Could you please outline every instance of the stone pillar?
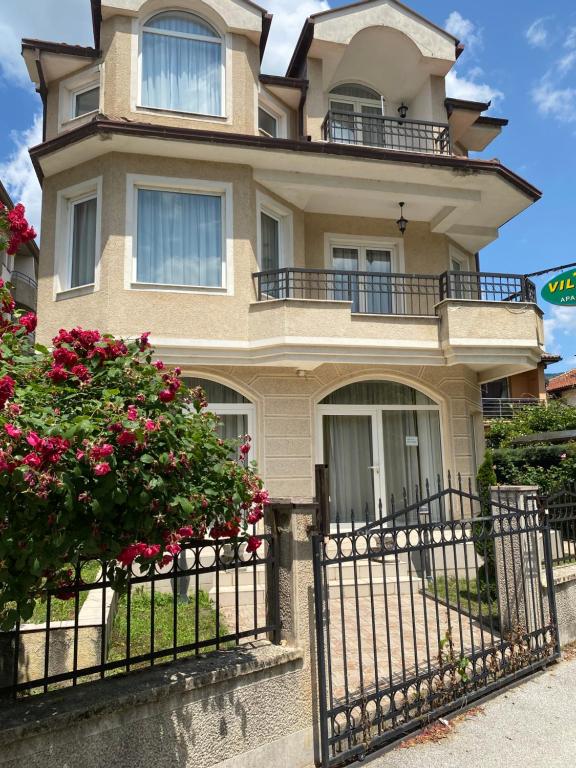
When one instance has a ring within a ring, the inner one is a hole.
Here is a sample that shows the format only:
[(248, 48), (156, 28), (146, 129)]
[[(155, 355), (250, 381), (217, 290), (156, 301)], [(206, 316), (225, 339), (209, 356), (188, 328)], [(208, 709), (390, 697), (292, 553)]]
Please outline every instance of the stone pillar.
[[(549, 607), (545, 591), (546, 581), (543, 566), (543, 548), (542, 535), (534, 530), (535, 524), (529, 513), (537, 511), (536, 495), (539, 489), (533, 486), (505, 486), (492, 489), (492, 514), (495, 518), (494, 527), (494, 540), (496, 581), (500, 619), (500, 633), (503, 638), (512, 637), (518, 633), (531, 632), (542, 627), (543, 621), (547, 624)], [(532, 530), (524, 530), (526, 521)], [(542, 606), (545, 612), (542, 617)]]
[(274, 582), (267, 579), (271, 587), (267, 591), (267, 602), (271, 616), (274, 610), (278, 611), (280, 622), (279, 642), (300, 648), (303, 652), (302, 699), (306, 711), (302, 713), (309, 726), (309, 742), (306, 746), (312, 753), (316, 730), (314, 726), (317, 716), (316, 687), (314, 585), (311, 534), (315, 526), (317, 505), (312, 500), (273, 500), (267, 510), (265, 521), (266, 529), (276, 535), (276, 554), (278, 562), (278, 574), (276, 582), (277, 595), (273, 594)]

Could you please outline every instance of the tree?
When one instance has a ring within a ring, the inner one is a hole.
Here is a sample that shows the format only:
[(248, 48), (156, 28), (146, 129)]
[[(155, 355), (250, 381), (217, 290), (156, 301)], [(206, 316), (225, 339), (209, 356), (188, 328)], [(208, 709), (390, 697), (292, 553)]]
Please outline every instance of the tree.
[[(169, 370), (159, 361), (154, 361), (147, 333), (134, 340), (119, 340), (95, 330), (61, 330), (53, 340), (53, 348), (34, 347), (30, 336), (36, 325), (35, 315), (16, 312), (11, 293), (3, 283), (0, 287), (0, 628), (8, 629), (31, 616), (36, 602), (46, 589), (55, 589), (61, 599), (69, 596), (75, 570), (82, 558), (98, 557), (109, 562), (108, 574), (117, 590), (123, 589), (128, 568), (135, 562), (148, 573), (159, 563), (167, 564), (180, 552), (183, 539), (208, 535), (214, 538), (247, 535), (248, 526), (259, 522), (268, 497), (254, 468), (234, 459), (238, 445), (218, 438), (218, 418), (208, 411), (203, 390), (186, 388), (178, 368)], [(250, 451), (250, 440), (247, 436), (239, 449), (244, 458)], [(248, 549), (253, 552), (261, 543), (257, 537), (248, 537)]]

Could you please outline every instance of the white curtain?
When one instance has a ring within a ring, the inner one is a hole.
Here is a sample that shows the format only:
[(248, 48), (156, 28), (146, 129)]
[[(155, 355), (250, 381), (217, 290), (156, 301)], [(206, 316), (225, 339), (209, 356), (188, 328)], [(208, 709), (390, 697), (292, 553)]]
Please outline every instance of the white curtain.
[(392, 311), (392, 295), (391, 290), (392, 286), (390, 278), (382, 277), (380, 275), (391, 273), (392, 259), (391, 252), (387, 251), (371, 249), (367, 249), (366, 254), (366, 267), (368, 272), (374, 274), (374, 277), (365, 277), (366, 285), (366, 311), (375, 314), (390, 314)]
[(72, 257), (70, 281), (70, 288), (73, 288), (94, 283), (95, 277), (96, 243), (96, 228), (97, 202), (96, 198), (74, 204), (73, 218)]
[(360, 416), (335, 415), (324, 417), (324, 456), (329, 468), (329, 484), (331, 519), (334, 524), (338, 516), (341, 523), (349, 523), (353, 511), (356, 523), (361, 525), (367, 516), (369, 521), (374, 521), (374, 489), (373, 470), (369, 467), (373, 465), (372, 426), (371, 416)]
[[(222, 41), (214, 39), (218, 34), (198, 19), (187, 13), (161, 14), (146, 25), (148, 29), (156, 29), (161, 33), (144, 30), (142, 46), (142, 101), (144, 106), (203, 114), (218, 115), (222, 114)], [(206, 40), (193, 39), (185, 36), (181, 37), (177, 34), (205, 36)], [(174, 34), (162, 34), (163, 30)]]
[(222, 200), (219, 196), (147, 190), (140, 189), (138, 193), (137, 274), (138, 282), (173, 285), (217, 287), (222, 286)]

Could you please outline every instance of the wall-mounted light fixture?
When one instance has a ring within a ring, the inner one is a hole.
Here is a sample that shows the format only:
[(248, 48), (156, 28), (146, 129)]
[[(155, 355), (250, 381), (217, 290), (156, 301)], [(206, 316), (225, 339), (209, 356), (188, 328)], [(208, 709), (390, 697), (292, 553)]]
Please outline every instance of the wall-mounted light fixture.
[(403, 101), (401, 105), (398, 109), (398, 112), (401, 118), (402, 119), (406, 119), (408, 112), (408, 107)]

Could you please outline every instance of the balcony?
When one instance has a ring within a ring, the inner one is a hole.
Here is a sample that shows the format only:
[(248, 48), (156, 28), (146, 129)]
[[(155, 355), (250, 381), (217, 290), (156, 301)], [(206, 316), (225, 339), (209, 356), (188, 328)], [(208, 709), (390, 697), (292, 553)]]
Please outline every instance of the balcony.
[(534, 283), (524, 276), (504, 274), (451, 271), (438, 275), (402, 274), (296, 268), (289, 267), (255, 274), (258, 302), (291, 299), (314, 301), (347, 302), (351, 304), (351, 312), (359, 314), (433, 317), (437, 315), (437, 305), (446, 299), (488, 302), (536, 303), (536, 289)]
[(324, 140), (328, 142), (357, 145), (409, 152), (445, 156), (450, 156), (452, 152), (449, 124), (389, 117), (362, 113), (331, 110), (327, 114), (322, 127)]
[(483, 398), (483, 413), (485, 421), (490, 421), (498, 419), (512, 419), (515, 413), (526, 408), (539, 407), (544, 404), (542, 400), (534, 397), (535, 398)]
[(35, 312), (37, 304), (37, 297), (38, 283), (34, 278), (22, 272), (16, 270), (11, 272), (9, 277), (9, 281), (12, 286), (12, 292), (15, 300), (18, 306)]

